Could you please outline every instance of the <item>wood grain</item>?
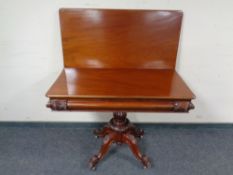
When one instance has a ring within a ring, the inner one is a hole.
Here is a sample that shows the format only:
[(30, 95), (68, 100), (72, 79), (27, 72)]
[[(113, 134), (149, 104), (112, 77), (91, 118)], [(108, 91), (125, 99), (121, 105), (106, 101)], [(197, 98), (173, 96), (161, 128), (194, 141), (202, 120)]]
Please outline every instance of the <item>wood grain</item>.
[(50, 98), (99, 98), (132, 99), (130, 98), (139, 99), (193, 99), (195, 96), (184, 82), (175, 70), (142, 69), (85, 69), (69, 68), (65, 68), (60, 75), (56, 81), (50, 89), (46, 95)]
[(60, 23), (61, 27), (64, 62), (65, 67), (90, 68), (144, 68), (170, 69), (174, 69), (175, 67), (180, 32), (182, 17), (182, 11), (160, 10), (116, 10), (82, 9), (60, 9)]

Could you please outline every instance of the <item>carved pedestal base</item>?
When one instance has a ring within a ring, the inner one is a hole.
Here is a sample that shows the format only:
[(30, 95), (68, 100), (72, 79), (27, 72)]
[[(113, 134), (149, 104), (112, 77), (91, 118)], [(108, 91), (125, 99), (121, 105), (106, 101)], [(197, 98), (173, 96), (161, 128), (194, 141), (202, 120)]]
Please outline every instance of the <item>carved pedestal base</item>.
[(137, 145), (136, 137), (137, 138), (142, 138), (145, 132), (141, 129), (136, 128), (126, 117), (127, 114), (124, 112), (114, 112), (113, 117), (110, 121), (104, 128), (99, 130), (95, 130), (94, 133), (97, 138), (103, 138), (103, 144), (98, 154), (93, 156), (90, 160), (89, 165), (92, 170), (95, 170), (96, 168), (97, 163), (102, 159), (109, 149), (112, 143), (116, 143), (120, 145), (123, 143), (127, 144), (130, 148), (132, 152), (135, 156), (142, 164), (144, 168), (146, 168), (150, 167), (150, 162), (147, 156), (141, 154), (141, 153)]

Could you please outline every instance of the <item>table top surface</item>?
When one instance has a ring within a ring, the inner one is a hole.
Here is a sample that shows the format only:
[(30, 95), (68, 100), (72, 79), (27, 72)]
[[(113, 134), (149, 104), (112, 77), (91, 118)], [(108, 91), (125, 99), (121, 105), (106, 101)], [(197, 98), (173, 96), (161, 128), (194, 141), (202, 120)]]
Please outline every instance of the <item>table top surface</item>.
[(183, 100), (190, 100), (195, 98), (194, 94), (191, 91), (179, 75), (175, 70), (155, 69), (88, 69), (68, 68), (64, 68), (60, 75), (52, 86), (47, 93), (46, 96), (50, 98), (63, 98), (67, 99), (74, 98), (94, 98), (98, 99), (105, 98), (111, 98), (118, 99), (122, 98), (127, 99), (165, 99), (174, 100), (178, 99)]

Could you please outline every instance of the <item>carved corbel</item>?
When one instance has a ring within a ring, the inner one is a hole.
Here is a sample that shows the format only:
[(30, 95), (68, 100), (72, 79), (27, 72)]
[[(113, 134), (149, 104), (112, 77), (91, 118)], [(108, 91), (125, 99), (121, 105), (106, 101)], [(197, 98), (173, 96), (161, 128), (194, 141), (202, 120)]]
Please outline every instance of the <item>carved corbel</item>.
[(176, 112), (187, 112), (192, 109), (194, 109), (194, 106), (191, 101), (186, 102), (188, 101), (176, 101), (175, 103), (174, 101), (174, 106), (173, 111)]
[(67, 100), (60, 100), (54, 99), (50, 99), (47, 105), (46, 104), (47, 107), (52, 109), (53, 110), (59, 110), (57, 111), (63, 110), (67, 110)]

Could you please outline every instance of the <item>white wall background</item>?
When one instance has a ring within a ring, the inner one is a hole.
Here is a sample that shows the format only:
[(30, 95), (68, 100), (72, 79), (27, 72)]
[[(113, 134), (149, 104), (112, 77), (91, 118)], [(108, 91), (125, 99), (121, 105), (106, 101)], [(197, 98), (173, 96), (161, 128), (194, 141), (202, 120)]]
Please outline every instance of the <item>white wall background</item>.
[(148, 113), (132, 113), (128, 115), (134, 122), (196, 122), (210, 123), (219, 122), (233, 122), (233, 54), (233, 0), (227, 0), (142, 0), (55, 0), (0, 0), (0, 121), (100, 121), (107, 121), (111, 115), (110, 113), (64, 112), (52, 112), (44, 106), (47, 102), (45, 95), (46, 91), (53, 82), (62, 68), (62, 56), (60, 36), (58, 16), (58, 8), (63, 7), (111, 8), (168, 9), (176, 9), (183, 10), (184, 16), (180, 48), (179, 49), (177, 69), (187, 83), (198, 97), (194, 102), (196, 109), (188, 114), (170, 114)]

